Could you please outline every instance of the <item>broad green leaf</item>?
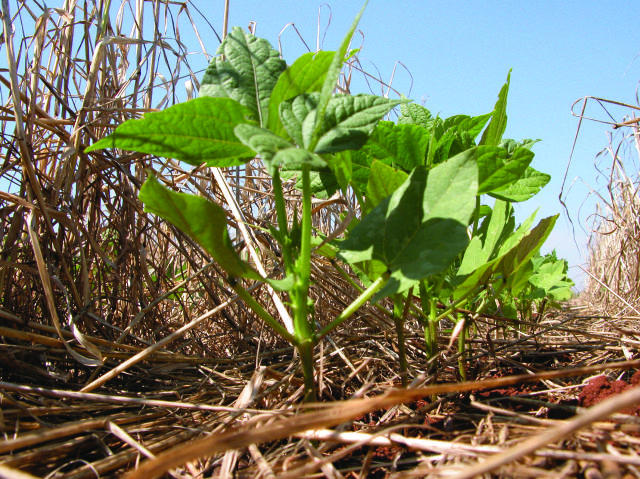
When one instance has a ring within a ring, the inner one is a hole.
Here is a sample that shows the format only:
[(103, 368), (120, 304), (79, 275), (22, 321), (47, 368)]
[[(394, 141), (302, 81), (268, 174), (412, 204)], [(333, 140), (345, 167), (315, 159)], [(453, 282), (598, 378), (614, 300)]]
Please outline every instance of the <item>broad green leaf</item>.
[(314, 169), (326, 167), (326, 162), (319, 156), (302, 149), (296, 147), (281, 137), (276, 135), (269, 130), (253, 125), (245, 124), (237, 125), (235, 132), (238, 138), (246, 145), (250, 148), (256, 151), (267, 165), (270, 171), (274, 168), (281, 166), (285, 169), (290, 170), (296, 170), (301, 168), (303, 164), (308, 164)]
[(366, 163), (372, 160), (379, 160), (391, 166), (400, 166), (406, 171), (410, 171), (417, 166), (424, 164), (429, 135), (425, 129), (417, 125), (409, 124), (397, 124), (387, 121), (380, 121), (363, 147), (353, 154), (360, 157), (360, 163)]
[(408, 179), (408, 174), (400, 170), (398, 170), (379, 161), (374, 160), (371, 167), (371, 171), (368, 182), (367, 188), (366, 207), (366, 211), (369, 211), (383, 200), (388, 197), (402, 185)]
[(507, 150), (499, 147), (487, 146), (478, 146), (479, 190), (479, 194), (489, 193), (495, 190), (503, 190), (510, 185), (516, 183), (525, 173), (535, 154), (526, 148), (518, 148), (509, 156)]
[(311, 136), (315, 122), (316, 110), (320, 94), (316, 92), (298, 95), (281, 103), (279, 108), (281, 122), (289, 135), (297, 145), (303, 148), (309, 148), (311, 141)]
[(509, 155), (512, 155), (514, 151), (518, 148), (525, 148), (530, 150), (534, 145), (541, 140), (526, 139), (518, 141), (511, 139), (503, 139), (499, 146), (506, 149)]
[(275, 290), (280, 291), (290, 291), (293, 287), (295, 283), (295, 278), (293, 275), (289, 275), (281, 279), (262, 278), (261, 280), (267, 283), (272, 286)]
[(234, 27), (217, 50), (218, 56), (212, 60), (204, 75), (200, 89), (200, 96), (221, 97), (226, 97), (234, 99), (249, 109), (252, 114), (252, 118), (262, 126), (267, 126), (269, 103), (271, 94), (281, 73), (286, 70), (286, 62), (281, 59), (277, 50), (273, 49), (267, 40), (256, 37), (250, 33), (246, 33), (239, 27)]
[(507, 123), (507, 117), (506, 113), (508, 90), (509, 92), (511, 70), (509, 71), (505, 85), (501, 89), (498, 96), (498, 99), (494, 107), (491, 121), (484, 133), (480, 142), (481, 145), (497, 145), (499, 144), (506, 129)]
[(537, 208), (517, 229), (506, 238), (502, 238), (499, 246), (498, 255), (501, 256), (503, 255), (521, 241), (524, 236), (528, 234), (534, 222), (538, 212)]
[(349, 46), (358, 24), (365, 10), (369, 0), (365, 0), (364, 5), (356, 16), (349, 30), (344, 37), (340, 46), (333, 56), (331, 64), (328, 70), (323, 83), (317, 109), (317, 113), (315, 119), (315, 123), (312, 129), (312, 141), (309, 149), (313, 151), (317, 151), (316, 147), (322, 135), (325, 130), (322, 125), (329, 103), (332, 98), (336, 86), (346, 57)]
[(222, 167), (237, 166), (255, 157), (255, 152), (243, 144), (234, 134), (234, 129), (237, 125), (246, 123), (250, 111), (235, 101), (227, 98), (198, 98), (187, 102), (175, 105), (162, 111), (147, 113), (142, 119), (130, 120), (122, 124), (110, 135), (100, 140), (84, 151), (91, 151), (104, 148), (120, 148), (175, 159), (197, 166), (204, 163), (208, 166)]
[(90, 146), (84, 151), (92, 151), (104, 148), (119, 148), (179, 160), (194, 166), (202, 165), (223, 167), (240, 165), (252, 159), (256, 154), (237, 139), (233, 131), (237, 125), (247, 122), (248, 110), (237, 102), (226, 98), (197, 98), (187, 102), (178, 104), (161, 111), (148, 113), (141, 119), (128, 121), (119, 126), (113, 133)]
[(531, 286), (529, 281), (534, 270), (533, 262), (531, 259), (514, 273), (507, 278), (507, 287), (510, 291), (510, 294), (515, 297), (521, 296), (523, 291), (524, 291)]
[(488, 194), (495, 198), (513, 202), (520, 202), (528, 200), (537, 194), (551, 179), (550, 175), (540, 172), (529, 166), (525, 171), (521, 178), (515, 182), (503, 188), (493, 190)]
[(530, 281), (533, 285), (546, 291), (550, 290), (557, 282), (565, 279), (566, 275), (564, 269), (564, 261), (558, 261), (556, 262), (542, 264), (538, 270), (531, 276)]
[(444, 119), (438, 118), (434, 119), (431, 125), (429, 141), (426, 158), (426, 164), (431, 165), (438, 164), (445, 161), (449, 158), (475, 147), (475, 140), (492, 114), (479, 115), (481, 116), (472, 117), (465, 115), (457, 115)]
[(428, 171), (422, 167), (416, 168), (405, 182), (390, 196), (377, 205), (351, 232), (348, 239), (340, 244), (341, 256), (350, 263), (374, 260), (382, 262), (390, 271), (390, 279), (373, 300), (395, 293), (401, 293), (425, 277), (445, 270), (468, 243), (466, 227), (474, 208), (477, 191), (477, 169), (475, 163), (459, 156)]
[[(365, 144), (380, 119), (402, 101), (365, 94), (358, 95), (336, 95), (331, 98), (323, 116), (320, 121), (319, 138), (314, 151), (318, 153), (330, 153), (352, 149), (357, 149)], [(305, 132), (302, 137), (306, 137)]]
[(428, 109), (415, 103), (403, 103), (400, 108), (401, 112), (400, 116), (398, 119), (398, 124), (410, 124), (417, 125), (425, 129), (430, 130), (434, 119)]
[(469, 135), (470, 138), (474, 139), (478, 136), (485, 126), (488, 120), (492, 117), (492, 113), (472, 117), (467, 115), (458, 115), (444, 119), (443, 127), (447, 130), (454, 129), (460, 133), (465, 132)]
[(518, 243), (518, 245), (505, 254), (498, 270), (502, 273), (503, 278), (507, 278), (531, 259), (539, 250), (544, 243), (551, 232), (559, 215), (555, 215), (541, 220), (537, 226)]
[(459, 269), (458, 267), (457, 276), (466, 276), (493, 258), (504, 230), (509, 223), (509, 218), (512, 210), (509, 204), (503, 201), (497, 200), (495, 204), (492, 212), (487, 221), (486, 231), (484, 237), (474, 236), (465, 251)]
[(239, 258), (231, 243), (227, 229), (227, 219), (225, 211), (218, 205), (204, 198), (183, 193), (174, 192), (161, 185), (153, 175), (143, 185), (140, 190), (139, 198), (145, 205), (145, 211), (155, 214), (168, 221), (198, 242), (220, 265), (228, 274), (234, 277), (245, 277), (255, 279), (260, 279), (259, 275), (246, 263)]
[(279, 113), (280, 104), (285, 101), (304, 93), (320, 92), (335, 52), (323, 51), (315, 53), (311, 52), (303, 55), (296, 60), (290, 67), (281, 74), (271, 94), (269, 109), (269, 118), (268, 125), (270, 130), (281, 136), (284, 134), (284, 129), (280, 120)]
[(555, 301), (565, 301), (572, 298), (573, 294), (571, 288), (576, 284), (567, 277), (568, 265), (567, 260), (559, 260), (549, 255), (544, 257), (545, 262), (537, 268), (530, 278), (529, 281), (533, 286), (542, 290), (544, 295)]
[(453, 297), (457, 300), (465, 297), (472, 293), (480, 287), (486, 285), (491, 281), (496, 279), (495, 275), (501, 275), (502, 281), (506, 282), (509, 276), (517, 272), (520, 268), (525, 266), (537, 252), (547, 238), (554, 226), (558, 215), (544, 219), (534, 228), (521, 238), (519, 242), (493, 260), (480, 266), (471, 274), (466, 277), (462, 283), (457, 286), (453, 293)]

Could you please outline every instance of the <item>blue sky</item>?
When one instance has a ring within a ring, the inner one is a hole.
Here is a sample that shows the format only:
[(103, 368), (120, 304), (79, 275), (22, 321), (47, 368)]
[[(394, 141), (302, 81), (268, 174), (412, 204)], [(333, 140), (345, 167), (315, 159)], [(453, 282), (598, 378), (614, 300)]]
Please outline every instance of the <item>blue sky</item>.
[[(596, 210), (584, 183), (596, 186), (595, 156), (608, 144), (608, 125), (583, 121), (565, 187), (566, 202), (575, 224), (576, 240), (582, 251), (574, 243), (572, 229), (558, 199), (579, 121), (570, 114), (572, 102), (588, 95), (637, 104), (635, 97), (640, 75), (640, 42), (636, 32), (640, 9), (637, 2), (559, 1), (396, 1), (371, 0), (359, 25), (364, 39), (360, 56), (367, 70), (373, 73), (377, 69), (384, 80), (390, 80), (396, 61), (402, 62), (406, 69), (398, 66), (393, 83), (394, 87), (440, 116), (459, 114), (481, 114), (491, 111), (509, 70), (513, 69), (509, 97), (507, 138), (533, 138), (543, 140), (535, 146), (534, 167), (552, 175), (552, 181), (540, 194), (517, 209), (520, 221), (539, 207), (538, 218), (563, 213), (547, 245), (547, 249), (556, 248), (560, 256), (568, 259), (571, 266), (570, 275), (580, 283), (582, 274), (577, 265), (586, 261), (585, 219)], [(277, 48), (279, 34), (287, 23), (293, 22), (311, 48), (315, 48), (319, 17), (321, 34), (327, 29), (321, 48), (334, 50), (364, 2), (347, 0), (326, 3), (304, 0), (253, 1), (230, 0), (230, 24), (246, 28), (251, 20), (257, 23), (257, 35), (267, 39)], [(289, 63), (306, 50), (293, 29), (289, 28), (280, 36), (284, 57)], [(222, 31), (222, 22), (215, 19), (223, 10), (221, 1), (219, 10), (209, 17), (218, 32)], [(598, 118), (606, 119), (606, 115), (594, 105), (587, 112)], [(630, 113), (629, 109), (612, 108), (617, 120)], [(351, 90), (367, 91), (364, 82), (355, 81)]]

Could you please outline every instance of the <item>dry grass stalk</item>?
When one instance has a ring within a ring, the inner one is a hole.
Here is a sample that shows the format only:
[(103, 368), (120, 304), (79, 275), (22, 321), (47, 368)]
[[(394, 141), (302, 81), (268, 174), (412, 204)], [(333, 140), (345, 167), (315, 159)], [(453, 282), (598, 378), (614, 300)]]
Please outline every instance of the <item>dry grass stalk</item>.
[(625, 129), (630, 135), (622, 137), (615, 146), (612, 141), (605, 151), (609, 154), (610, 166), (602, 169), (606, 182), (606, 193), (597, 195), (599, 201), (594, 219), (594, 225), (589, 241), (589, 259), (587, 283), (583, 297), (595, 307), (612, 315), (624, 316), (640, 314), (640, 202), (638, 173), (640, 166), (637, 161), (640, 153), (640, 128), (631, 122)]

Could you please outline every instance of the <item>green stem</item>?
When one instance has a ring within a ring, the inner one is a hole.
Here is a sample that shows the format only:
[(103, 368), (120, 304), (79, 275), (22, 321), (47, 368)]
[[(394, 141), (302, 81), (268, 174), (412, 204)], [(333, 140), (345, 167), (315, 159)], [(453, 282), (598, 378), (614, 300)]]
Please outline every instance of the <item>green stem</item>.
[(385, 285), (389, 278), (388, 274), (384, 274), (377, 279), (337, 317), (330, 323), (314, 335), (316, 344), (334, 329), (356, 312), (361, 307), (380, 289)]
[(312, 340), (305, 340), (298, 344), (297, 349), (300, 355), (303, 370), (304, 384), (304, 395), (303, 402), (313, 402), (316, 400), (316, 396), (314, 374), (314, 369), (313, 352), (315, 344)]
[(438, 352), (438, 340), (437, 327), (439, 322), (437, 312), (437, 299), (432, 297), (429, 301), (429, 313), (425, 330), (425, 338), (428, 360), (430, 360), (436, 356)]
[[(289, 233), (287, 219), (287, 215), (281, 179), (280, 177), (279, 170), (275, 168), (272, 176), (274, 197), (279, 231), (282, 238), (289, 238)], [(293, 262), (292, 258), (291, 245), (289, 241), (283, 241), (281, 245), (283, 258), (286, 272), (290, 274)]]
[(236, 293), (255, 314), (272, 328), (279, 335), (293, 345), (297, 345), (297, 341), (295, 337), (288, 332), (287, 329), (274, 318), (250, 295), (248, 291), (239, 284), (237, 279), (230, 277), (229, 282)]
[(473, 232), (472, 236), (477, 236), (478, 226), (479, 225), (480, 209), (481, 204), (480, 201), (480, 197), (478, 194), (476, 197), (476, 205), (474, 213), (473, 224)]
[(295, 279), (294, 285), (290, 293), (292, 302), (294, 333), (302, 364), (305, 384), (305, 401), (315, 399), (313, 348), (317, 343), (314, 339), (314, 327), (313, 320), (309, 316), (309, 294), (311, 262), (311, 236), (312, 232), (311, 217), (312, 206), (311, 201), (310, 170), (309, 165), (304, 165), (302, 171), (302, 188), (303, 202), (301, 226), (301, 240), (299, 254), (295, 261), (294, 269)]
[[(393, 296), (394, 309), (393, 314), (393, 318), (396, 329), (400, 367), (400, 374), (403, 388), (408, 386), (408, 364), (406, 356), (404, 325), (408, 308), (409, 307), (403, 307), (402, 299), (402, 295), (397, 294)], [(412, 292), (410, 291), (407, 298), (407, 306), (411, 300)]]

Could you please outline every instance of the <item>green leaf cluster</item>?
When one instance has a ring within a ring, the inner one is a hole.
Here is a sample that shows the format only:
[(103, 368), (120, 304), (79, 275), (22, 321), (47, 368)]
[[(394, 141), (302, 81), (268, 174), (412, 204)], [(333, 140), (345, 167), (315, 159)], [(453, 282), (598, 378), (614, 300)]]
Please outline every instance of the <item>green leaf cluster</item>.
[[(219, 205), (197, 196), (172, 191), (151, 175), (139, 192), (146, 211), (159, 215), (196, 240), (226, 271), (231, 285), (253, 311), (301, 352), (307, 397), (313, 397), (313, 346), (355, 312), (366, 301), (392, 297), (399, 338), (413, 292), (418, 291), (424, 307), (425, 339), (434, 341), (434, 324), (441, 319), (435, 306), (437, 300), (451, 308), (489, 299), (488, 291), (562, 299), (567, 297), (566, 262), (537, 255), (558, 217), (543, 218), (534, 228), (532, 217), (516, 228), (512, 203), (529, 199), (548, 183), (549, 176), (532, 168), (534, 140), (517, 141), (503, 138), (507, 123), (506, 107), (511, 74), (500, 91), (493, 111), (479, 116), (434, 117), (426, 108), (404, 98), (394, 99), (366, 94), (350, 95), (333, 92), (362, 10), (336, 52), (305, 53), (289, 67), (267, 41), (235, 27), (226, 37), (204, 75), (199, 98), (127, 122), (85, 151), (117, 147), (210, 167), (236, 167), (257, 157), (265, 164), (273, 180), (277, 224), (269, 229), (282, 252), (283, 280), (264, 278), (236, 253), (230, 239), (225, 211)], [(312, 248), (320, 245), (316, 253), (339, 258), (359, 272), (367, 289), (326, 327), (317, 332), (309, 297)], [(346, 226), (346, 237), (323, 243), (313, 234), (311, 196), (329, 196), (339, 191), (356, 196), (361, 215)], [(288, 330), (244, 290), (240, 280), (265, 281), (285, 293), (293, 319), (293, 330)], [(289, 223), (282, 188), (282, 179), (295, 177), (303, 202)], [(383, 120), (397, 106), (400, 110), (397, 122)], [(492, 207), (481, 202), (489, 196), (495, 200)]]

